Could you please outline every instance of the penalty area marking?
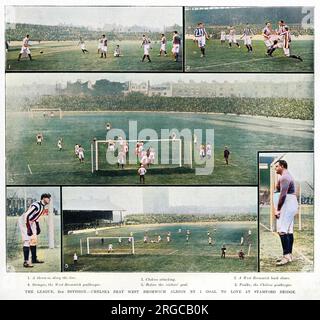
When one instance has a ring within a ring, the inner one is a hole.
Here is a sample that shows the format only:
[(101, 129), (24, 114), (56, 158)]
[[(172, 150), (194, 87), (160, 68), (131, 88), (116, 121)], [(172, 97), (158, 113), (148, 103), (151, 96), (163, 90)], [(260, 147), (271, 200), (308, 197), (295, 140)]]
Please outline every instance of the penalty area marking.
[(171, 252), (167, 255), (171, 255), (179, 251), (180, 250), (176, 250)]
[(29, 171), (31, 175), (33, 174), (29, 164), (27, 166)]

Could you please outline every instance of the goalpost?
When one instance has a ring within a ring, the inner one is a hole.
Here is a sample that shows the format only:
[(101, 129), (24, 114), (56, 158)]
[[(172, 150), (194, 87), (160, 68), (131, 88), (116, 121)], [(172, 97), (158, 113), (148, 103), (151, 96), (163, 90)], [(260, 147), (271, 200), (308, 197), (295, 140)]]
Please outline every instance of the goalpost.
[(34, 118), (35, 114), (40, 113), (44, 117), (52, 117), (57, 113), (59, 114), (59, 118), (62, 119), (63, 115), (61, 108), (30, 108), (29, 111), (30, 117), (33, 118)]
[[(114, 151), (110, 151), (108, 150), (111, 140), (96, 140), (91, 144), (91, 165), (92, 173), (95, 171), (101, 170), (104, 164), (108, 162), (108, 152), (114, 155), (115, 161), (116, 159), (116, 154), (119, 154), (119, 151), (126, 143), (128, 150), (125, 156), (125, 165), (137, 165), (140, 160), (136, 152), (136, 144), (141, 141), (144, 143), (143, 152), (152, 149), (154, 150), (154, 161), (152, 164), (155, 166), (175, 166), (182, 167), (184, 158), (187, 157), (192, 156), (192, 150), (188, 152), (187, 151), (184, 157), (183, 150), (183, 143), (182, 139), (151, 139), (147, 140), (112, 140), (114, 144)], [(192, 157), (189, 164), (192, 168)], [(117, 149), (118, 153), (115, 153)], [(112, 164), (116, 164), (116, 161)]]
[(83, 255), (84, 247), (86, 247), (86, 254), (91, 255), (114, 255), (135, 254), (134, 237), (88, 237), (85, 240), (80, 238), (80, 254)]

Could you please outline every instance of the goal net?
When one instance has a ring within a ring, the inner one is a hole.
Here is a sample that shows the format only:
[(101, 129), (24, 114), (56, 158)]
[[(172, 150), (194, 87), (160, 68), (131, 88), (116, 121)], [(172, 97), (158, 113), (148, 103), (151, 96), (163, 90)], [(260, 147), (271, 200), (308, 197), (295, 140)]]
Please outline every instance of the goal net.
[[(134, 254), (134, 237), (87, 237), (84, 244), (83, 239), (80, 239), (80, 252), (82, 255), (85, 249), (87, 254), (94, 255), (114, 255), (121, 254), (119, 255), (130, 254)], [(86, 250), (84, 247), (85, 244)]]
[(133, 169), (142, 164), (146, 167), (169, 168), (181, 167), (184, 165), (192, 166), (192, 147), (190, 143), (186, 145), (184, 144), (182, 139), (169, 139), (139, 140), (126, 140), (118, 139), (116, 140), (98, 140), (94, 141), (91, 147), (92, 159), (92, 171), (113, 169), (117, 167)]
[(38, 117), (47, 118), (58, 118), (62, 119), (63, 115), (61, 108), (31, 108), (29, 111), (30, 117), (33, 118), (40, 118)]

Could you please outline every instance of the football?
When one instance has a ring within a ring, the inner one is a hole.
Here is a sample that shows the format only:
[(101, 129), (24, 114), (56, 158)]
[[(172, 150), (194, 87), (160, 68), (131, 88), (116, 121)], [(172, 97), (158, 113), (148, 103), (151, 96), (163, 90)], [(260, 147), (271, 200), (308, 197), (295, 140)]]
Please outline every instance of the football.
[(40, 54), (43, 54), (43, 51), (41, 49)]

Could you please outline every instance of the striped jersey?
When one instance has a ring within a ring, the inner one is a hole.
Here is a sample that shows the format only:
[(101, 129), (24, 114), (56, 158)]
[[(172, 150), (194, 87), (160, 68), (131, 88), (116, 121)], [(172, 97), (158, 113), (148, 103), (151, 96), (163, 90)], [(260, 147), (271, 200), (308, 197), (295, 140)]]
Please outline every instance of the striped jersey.
[(194, 33), (195, 37), (201, 37), (207, 35), (205, 28), (199, 28), (201, 27), (197, 28), (194, 30)]
[(291, 35), (289, 31), (286, 30), (279, 35), (282, 36), (283, 36), (284, 42), (284, 48), (289, 48), (291, 40)]
[(43, 213), (45, 207), (41, 201), (35, 201), (37, 202), (33, 202), (28, 209), (23, 215), (24, 215), (24, 219), (27, 225), (31, 224), (29, 223), (37, 222)]
[(244, 29), (243, 35), (246, 36), (254, 35), (253, 34), (253, 32), (251, 28), (247, 27)]
[(269, 27), (266, 26), (263, 30), (263, 35), (268, 36), (270, 36), (272, 33)]

